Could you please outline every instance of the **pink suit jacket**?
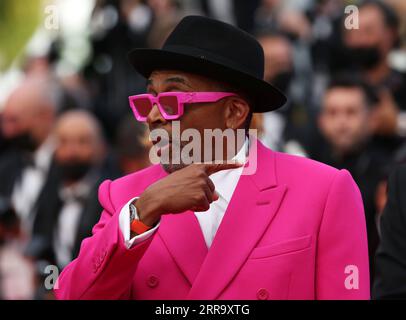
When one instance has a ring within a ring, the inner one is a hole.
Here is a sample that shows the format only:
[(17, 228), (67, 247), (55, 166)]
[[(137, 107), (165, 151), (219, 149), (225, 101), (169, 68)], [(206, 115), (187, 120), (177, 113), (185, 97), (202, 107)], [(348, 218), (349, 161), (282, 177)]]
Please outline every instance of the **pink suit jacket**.
[(55, 292), (58, 299), (295, 299), (368, 299), (370, 291), (366, 231), (362, 201), (358, 188), (347, 171), (339, 170), (311, 160), (271, 151), (258, 142), (258, 158), (256, 174), (241, 176), (210, 250), (206, 246), (198, 221), (193, 212), (163, 215), (157, 232), (149, 239), (129, 249), (125, 247), (123, 236), (119, 228), (118, 218), (121, 208), (132, 198), (141, 194), (145, 188), (166, 175), (161, 166), (156, 165), (114, 181), (106, 181), (100, 186), (99, 199), (104, 208), (100, 220), (93, 229), (93, 235), (83, 241), (79, 256), (64, 269), (58, 280), (58, 287)]

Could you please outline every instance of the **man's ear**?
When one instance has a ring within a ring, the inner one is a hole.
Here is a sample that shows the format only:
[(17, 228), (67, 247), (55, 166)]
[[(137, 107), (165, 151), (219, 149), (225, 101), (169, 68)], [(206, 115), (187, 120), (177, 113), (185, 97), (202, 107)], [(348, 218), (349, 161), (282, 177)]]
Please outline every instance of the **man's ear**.
[(227, 100), (225, 107), (225, 123), (227, 128), (235, 129), (242, 128), (249, 114), (250, 110), (249, 104), (243, 99), (238, 97), (232, 97)]

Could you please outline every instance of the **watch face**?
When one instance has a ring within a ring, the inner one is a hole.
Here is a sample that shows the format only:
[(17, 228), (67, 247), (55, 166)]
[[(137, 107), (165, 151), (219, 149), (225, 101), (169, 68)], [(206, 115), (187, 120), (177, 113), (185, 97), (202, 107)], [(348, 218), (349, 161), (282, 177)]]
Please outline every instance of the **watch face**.
[(132, 204), (131, 203), (129, 207), (130, 211), (130, 219), (131, 221), (135, 219), (136, 217), (136, 207)]

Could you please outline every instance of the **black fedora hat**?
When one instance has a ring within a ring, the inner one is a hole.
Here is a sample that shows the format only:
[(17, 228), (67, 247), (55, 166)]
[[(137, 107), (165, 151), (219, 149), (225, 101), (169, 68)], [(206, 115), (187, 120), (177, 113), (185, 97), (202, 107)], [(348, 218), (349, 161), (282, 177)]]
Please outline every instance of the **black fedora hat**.
[(264, 54), (261, 46), (256, 39), (247, 33), (231, 25), (202, 16), (187, 16), (181, 20), (169, 36), (161, 49), (147, 49), (141, 48), (131, 51), (128, 56), (131, 63), (136, 70), (146, 78), (154, 71), (167, 69), (185, 71), (207, 76), (234, 85), (248, 95), (253, 103), (253, 112), (265, 112), (274, 110), (283, 106), (287, 100), (284, 94), (276, 88), (263, 80), (264, 66)]

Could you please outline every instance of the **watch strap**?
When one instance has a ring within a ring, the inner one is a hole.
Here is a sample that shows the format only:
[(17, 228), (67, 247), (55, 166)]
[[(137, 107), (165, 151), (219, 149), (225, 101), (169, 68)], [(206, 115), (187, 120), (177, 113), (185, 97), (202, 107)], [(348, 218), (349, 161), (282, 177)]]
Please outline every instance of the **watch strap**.
[(152, 227), (145, 224), (139, 220), (136, 207), (135, 206), (132, 202), (130, 205), (130, 227), (131, 231), (139, 235), (147, 231), (152, 228)]

